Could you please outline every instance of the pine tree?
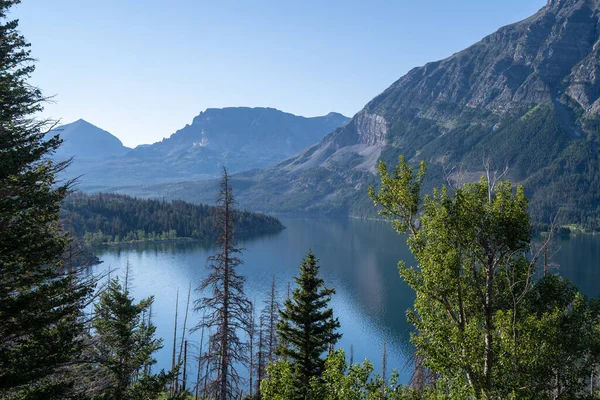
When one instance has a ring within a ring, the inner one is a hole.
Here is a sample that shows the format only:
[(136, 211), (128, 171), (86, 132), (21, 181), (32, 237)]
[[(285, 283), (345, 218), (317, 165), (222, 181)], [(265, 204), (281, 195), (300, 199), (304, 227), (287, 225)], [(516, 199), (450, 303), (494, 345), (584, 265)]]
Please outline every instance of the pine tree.
[(245, 277), (238, 274), (236, 268), (243, 262), (239, 256), (241, 249), (235, 246), (234, 233), (235, 203), (227, 172), (224, 167), (217, 202), (216, 227), (220, 233), (217, 238), (217, 244), (220, 249), (218, 253), (208, 258), (208, 264), (209, 274), (199, 287), (200, 292), (210, 289), (210, 294), (196, 301), (195, 310), (204, 312), (206, 316), (194, 329), (205, 327), (215, 329), (210, 339), (212, 351), (210, 356), (215, 356), (216, 360), (210, 360), (210, 381), (208, 389), (210, 395), (218, 400), (224, 400), (239, 397), (241, 392), (242, 377), (237, 368), (248, 363), (247, 344), (240, 339), (239, 334), (250, 329), (248, 322), (250, 320), (251, 304), (244, 292)]
[(48, 121), (35, 119), (35, 114), (41, 111), (45, 100), (40, 90), (27, 84), (34, 67), (26, 39), (17, 30), (18, 20), (7, 20), (9, 10), (19, 0), (1, 0), (0, 5), (0, 140), (0, 397), (13, 399), (64, 398), (74, 385), (71, 373), (82, 350), (84, 325), (81, 311), (93, 288), (79, 281), (75, 273), (64, 268), (61, 256), (68, 246), (68, 238), (59, 226), (59, 205), (69, 190), (70, 182), (58, 182), (56, 175), (67, 167), (69, 162), (53, 162), (48, 158), (62, 143), (58, 136), (44, 138), (51, 125)]
[(295, 385), (295, 399), (302, 399), (306, 397), (311, 378), (320, 376), (324, 366), (323, 353), (329, 349), (330, 345), (334, 344), (341, 338), (341, 334), (336, 332), (340, 325), (338, 320), (333, 318), (333, 310), (327, 307), (335, 290), (326, 288), (323, 279), (318, 277), (319, 266), (318, 261), (311, 250), (300, 265), (300, 276), (294, 278), (299, 287), (292, 292), (292, 298), (285, 301), (284, 310), (280, 312), (280, 321), (277, 328), (280, 341), (288, 345), (281, 345), (277, 350), (277, 354), (287, 358), (292, 362)]
[(146, 317), (150, 310), (153, 300), (152, 296), (137, 303), (130, 296), (127, 286), (123, 287), (118, 278), (110, 281), (106, 290), (101, 296), (99, 302), (95, 306), (95, 318), (92, 325), (96, 338), (93, 352), (99, 366), (100, 373), (105, 378), (95, 399), (156, 399), (164, 391), (167, 384), (172, 378), (173, 373), (167, 374), (163, 371), (154, 375), (149, 373), (150, 367), (157, 361), (151, 356), (162, 347), (162, 340), (154, 337), (156, 328)]

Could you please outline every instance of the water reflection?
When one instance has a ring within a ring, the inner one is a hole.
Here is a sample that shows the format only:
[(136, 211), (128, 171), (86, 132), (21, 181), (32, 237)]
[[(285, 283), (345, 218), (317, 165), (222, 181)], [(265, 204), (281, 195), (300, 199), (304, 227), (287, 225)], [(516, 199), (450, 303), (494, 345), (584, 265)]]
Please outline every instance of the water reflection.
[[(261, 306), (274, 276), (281, 298), (286, 295), (288, 283), (292, 283), (302, 259), (308, 250), (312, 249), (320, 260), (321, 272), (327, 286), (335, 288), (337, 292), (332, 302), (335, 314), (340, 319), (343, 338), (338, 345), (349, 351), (351, 344), (354, 349), (354, 361), (370, 358), (379, 371), (382, 345), (387, 342), (389, 368), (402, 369), (411, 353), (408, 341), (410, 329), (406, 321), (405, 312), (412, 304), (415, 294), (401, 281), (396, 264), (402, 259), (409, 265), (414, 265), (415, 261), (405, 244), (405, 238), (398, 236), (387, 222), (349, 219), (285, 218), (281, 221), (288, 228), (278, 234), (240, 240), (239, 246), (245, 248), (239, 272), (248, 277), (246, 289), (249, 298)], [(134, 294), (137, 298), (155, 295), (153, 313), (158, 335), (165, 339), (165, 346), (158, 355), (158, 367), (170, 367), (176, 290), (180, 289), (180, 307), (184, 306), (184, 300), (189, 282), (196, 288), (206, 273), (205, 266), (206, 258), (216, 250), (211, 245), (194, 243), (160, 243), (120, 248), (103, 248), (98, 255), (104, 262), (97, 269), (122, 268), (128, 259), (132, 266)], [(600, 237), (582, 237), (560, 242), (561, 249), (554, 260), (562, 265), (560, 272), (581, 286), (582, 291), (590, 296), (598, 293), (600, 273)], [(410, 372), (406, 369), (401, 372), (402, 380), (407, 381)], [(199, 319), (198, 315), (191, 314), (192, 324)], [(189, 339), (199, 341), (200, 331)], [(200, 295), (194, 292), (192, 297), (196, 298)]]

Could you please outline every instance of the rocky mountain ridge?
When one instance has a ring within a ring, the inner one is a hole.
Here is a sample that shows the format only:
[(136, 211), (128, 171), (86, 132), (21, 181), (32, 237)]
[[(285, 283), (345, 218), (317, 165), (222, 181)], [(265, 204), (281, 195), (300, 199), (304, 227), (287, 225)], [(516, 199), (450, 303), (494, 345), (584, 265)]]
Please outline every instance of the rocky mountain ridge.
[[(330, 113), (324, 116), (307, 118), (268, 108), (231, 107), (220, 109), (207, 109), (194, 118), (192, 123), (159, 142), (126, 150), (114, 155), (97, 151), (98, 140), (90, 136), (90, 129), (103, 133), (102, 140), (119, 140), (109, 133), (89, 124), (83, 125), (78, 121), (58, 131), (62, 134), (68, 133), (65, 144), (58, 155), (63, 158), (74, 156), (77, 162), (67, 172), (73, 176), (81, 176), (79, 186), (82, 190), (97, 191), (114, 186), (155, 184), (193, 179), (204, 179), (218, 176), (222, 166), (227, 166), (231, 172), (238, 172), (254, 168), (264, 168), (272, 165), (319, 141), (327, 134), (346, 123), (349, 119), (338, 113)], [(68, 146), (74, 139), (79, 146)]]
[[(483, 171), (484, 159), (499, 168), (509, 167), (509, 179), (525, 185), (535, 218), (546, 221), (559, 210), (565, 221), (600, 228), (600, 62), (600, 0), (552, 0), (536, 14), (522, 21), (501, 28), (472, 46), (445, 59), (413, 69), (372, 100), (345, 125), (326, 137), (319, 143), (269, 169), (238, 175), (240, 193), (238, 198), (243, 206), (263, 211), (361, 214), (373, 212), (365, 191), (365, 185), (377, 182), (375, 170), (379, 159), (394, 165), (401, 154), (415, 163), (424, 159), (429, 165), (428, 186), (438, 186), (450, 180), (478, 179)], [(140, 194), (153, 192), (206, 201), (211, 193), (211, 184), (196, 182), (142, 190)]]

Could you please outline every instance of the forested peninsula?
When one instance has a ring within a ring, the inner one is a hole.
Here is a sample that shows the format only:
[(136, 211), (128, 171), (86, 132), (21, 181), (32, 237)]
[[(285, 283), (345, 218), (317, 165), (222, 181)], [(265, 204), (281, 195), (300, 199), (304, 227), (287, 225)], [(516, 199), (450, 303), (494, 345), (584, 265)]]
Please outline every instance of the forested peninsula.
[[(151, 199), (142, 199), (119, 194), (110, 193), (86, 194), (77, 192), (70, 195), (63, 201), (60, 214), (63, 226), (77, 237), (83, 238), (88, 245), (94, 246), (133, 243), (181, 240), (213, 241), (216, 234), (214, 224), (215, 206), (200, 204), (194, 204), (179, 200), (170, 201)], [(285, 228), (277, 218), (260, 213), (239, 210), (236, 214), (236, 235), (239, 237), (277, 232)]]

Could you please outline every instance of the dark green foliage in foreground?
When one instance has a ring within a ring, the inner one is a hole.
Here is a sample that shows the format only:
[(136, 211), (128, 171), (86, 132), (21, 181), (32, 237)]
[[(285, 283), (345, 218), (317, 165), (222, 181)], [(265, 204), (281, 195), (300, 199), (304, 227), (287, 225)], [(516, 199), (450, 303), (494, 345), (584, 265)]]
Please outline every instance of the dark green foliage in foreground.
[(421, 200), (421, 190), (425, 173), (424, 162), (417, 173), (402, 158), (390, 175), (384, 163), (380, 163), (381, 185), (379, 192), (370, 187), (369, 194), (382, 209), (381, 214), (392, 219), (398, 233), (408, 233), (408, 244), (418, 263), (418, 268), (409, 268), (400, 262), (401, 275), (416, 292), (414, 307), (407, 315), (416, 329), (411, 339), (423, 364), (438, 378), (430, 385), (435, 385), (438, 395), (453, 398), (549, 399), (554, 398), (589, 398), (594, 372), (600, 365), (600, 310), (597, 304), (588, 301), (570, 284), (558, 276), (548, 275), (536, 280), (536, 262), (544, 247), (535, 251), (532, 259), (528, 257), (532, 230), (528, 213), (528, 201), (521, 186), (514, 191), (510, 183), (481, 180), (453, 190), (444, 187)]
[[(166, 201), (147, 199), (140, 199), (118, 194), (101, 194), (87, 195), (80, 192), (70, 196), (63, 202), (61, 216), (65, 225), (73, 230), (76, 236), (85, 238), (92, 245), (112, 243), (143, 241), (168, 240), (183, 238), (211, 241), (216, 238), (214, 223), (215, 207), (201, 204), (193, 204), (182, 201)], [(276, 218), (262, 214), (242, 211), (235, 214), (236, 234), (240, 235), (257, 234), (280, 231), (283, 227)]]
[(105, 399), (123, 400), (128, 399), (157, 399), (164, 390), (165, 386), (173, 379), (173, 373), (167, 374), (163, 371), (153, 375), (151, 371), (152, 365), (156, 362), (152, 355), (162, 347), (162, 340), (154, 337), (156, 328), (151, 321), (151, 309), (153, 301), (152, 297), (140, 301), (135, 303), (128, 290), (126, 281), (124, 288), (118, 278), (110, 281), (106, 290), (101, 296), (95, 307), (95, 319), (92, 325), (94, 331), (95, 339), (92, 351), (93, 359), (97, 362), (99, 394), (91, 397), (98, 400)]
[[(306, 389), (305, 399), (316, 400), (359, 400), (363, 399), (378, 400), (404, 400), (425, 398), (414, 390), (405, 387), (398, 384), (399, 375), (394, 371), (389, 382), (385, 382), (379, 374), (373, 374), (373, 364), (367, 360), (359, 364), (352, 364), (348, 366), (345, 355), (344, 350), (338, 350), (329, 354), (324, 364), (324, 368), (320, 377), (311, 379), (310, 384)], [(293, 369), (290, 363), (286, 361), (279, 361), (267, 367), (268, 379), (263, 381), (261, 385), (261, 395), (264, 400), (287, 400), (295, 398), (296, 383), (293, 377)]]
[(20, 1), (2, 0), (0, 4), (0, 97), (2, 104), (0, 108), (0, 398), (21, 399), (64, 399), (71, 388), (74, 378), (71, 374), (74, 362), (82, 350), (81, 334), (83, 330), (80, 311), (91, 290), (89, 286), (80, 284), (75, 276), (64, 270), (61, 257), (69, 242), (58, 225), (60, 203), (68, 191), (68, 183), (57, 183), (56, 173), (64, 169), (67, 163), (55, 163), (45, 159), (62, 143), (57, 135), (45, 142), (43, 129), (48, 127), (47, 123), (33, 119), (34, 115), (42, 110), (43, 96), (39, 90), (26, 83), (34, 68), (29, 52), (29, 45), (17, 30), (18, 22), (5, 20), (9, 9)]
[(298, 286), (292, 293), (292, 298), (285, 301), (284, 310), (280, 311), (280, 321), (277, 327), (280, 344), (276, 353), (291, 361), (294, 392), (292, 399), (305, 399), (311, 379), (321, 375), (324, 365), (324, 361), (321, 357), (323, 353), (336, 343), (342, 336), (336, 332), (340, 325), (338, 319), (333, 317), (333, 310), (327, 307), (335, 290), (326, 288), (323, 279), (318, 277), (319, 266), (315, 255), (310, 251), (301, 264), (299, 277), (294, 278)]

